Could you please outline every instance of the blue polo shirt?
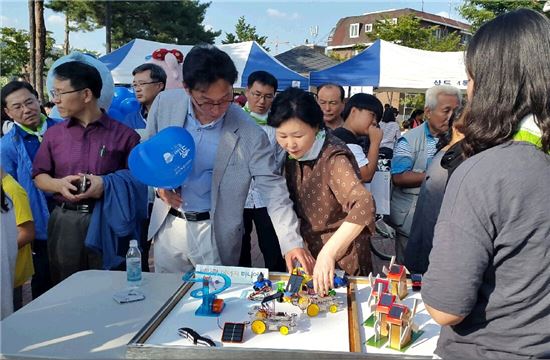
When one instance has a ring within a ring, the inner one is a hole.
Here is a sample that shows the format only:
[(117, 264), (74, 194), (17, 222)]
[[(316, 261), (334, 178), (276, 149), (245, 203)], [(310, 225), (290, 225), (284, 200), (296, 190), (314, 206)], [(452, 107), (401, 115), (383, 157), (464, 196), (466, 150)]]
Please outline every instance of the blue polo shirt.
[[(405, 137), (401, 137), (395, 145), (393, 157), (391, 163), (391, 173), (392, 175), (404, 173), (404, 172), (413, 170), (415, 160), (412, 154), (412, 148)], [(439, 140), (438, 138), (433, 136), (429, 130), (428, 123), (424, 122), (421, 126), (423, 126), (425, 131), (426, 141), (427, 163), (426, 170), (429, 166), (432, 159), (437, 151), (437, 144)]]
[(206, 212), (211, 210), (211, 190), (213, 170), (218, 146), (221, 136), (222, 127), (225, 114), (211, 123), (203, 125), (196, 119), (191, 101), (189, 100), (187, 117), (184, 128), (189, 131), (193, 138), (195, 143), (195, 157), (192, 170), (190, 174), (182, 185), (181, 190), (181, 195), (183, 200), (182, 207), (184, 211)]

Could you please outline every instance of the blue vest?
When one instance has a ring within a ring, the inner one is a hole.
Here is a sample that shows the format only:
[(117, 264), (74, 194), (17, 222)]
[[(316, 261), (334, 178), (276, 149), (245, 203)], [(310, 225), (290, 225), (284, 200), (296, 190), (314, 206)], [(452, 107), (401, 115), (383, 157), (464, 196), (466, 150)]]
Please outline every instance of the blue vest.
[[(46, 198), (44, 193), (35, 186), (32, 176), (32, 162), (25, 147), (23, 140), (17, 133), (14, 126), (5, 136), (0, 139), (1, 157), (1, 165), (4, 171), (10, 174), (27, 192), (34, 221), (35, 229), (35, 240), (46, 240), (49, 216), (49, 212)], [(55, 124), (60, 121), (54, 120)]]

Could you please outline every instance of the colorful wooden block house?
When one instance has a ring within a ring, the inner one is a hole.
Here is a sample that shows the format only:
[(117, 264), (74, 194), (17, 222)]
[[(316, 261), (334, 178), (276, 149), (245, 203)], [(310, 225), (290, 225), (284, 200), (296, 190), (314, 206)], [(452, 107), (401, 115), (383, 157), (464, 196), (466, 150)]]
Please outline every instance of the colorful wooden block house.
[(411, 342), (412, 336), (412, 320), (411, 322), (412, 313), (407, 306), (400, 304), (393, 304), (389, 310), (389, 312), (386, 317), (386, 321), (389, 328), (389, 347), (400, 350)]
[(387, 278), (390, 282), (389, 286), (390, 292), (394, 295), (398, 296), (400, 300), (404, 299), (408, 293), (407, 289), (406, 268), (402, 265), (398, 265), (392, 264), (387, 274)]

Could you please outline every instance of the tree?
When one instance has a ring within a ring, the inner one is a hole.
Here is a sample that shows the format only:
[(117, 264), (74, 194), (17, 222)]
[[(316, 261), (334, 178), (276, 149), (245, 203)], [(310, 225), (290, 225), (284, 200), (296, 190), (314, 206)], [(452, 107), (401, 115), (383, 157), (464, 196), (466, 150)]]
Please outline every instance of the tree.
[[(0, 28), (0, 43), (2, 44), (0, 60), (0, 67), (2, 76), (29, 77), (30, 82), (30, 75), (35, 73), (30, 69), (33, 69), (31, 61), (30, 42), (30, 38), (29, 33), (25, 30), (18, 30), (14, 28), (7, 28)], [(55, 40), (49, 31), (46, 38), (46, 58), (55, 61), (59, 56), (54, 49)], [(34, 61), (34, 56), (31, 57)], [(44, 69), (45, 73), (48, 70)]]
[(439, 26), (425, 27), (420, 24), (421, 20), (413, 15), (406, 15), (398, 18), (397, 23), (392, 23), (389, 19), (377, 20), (374, 26), (374, 38), (397, 43), (403, 46), (425, 50), (438, 51), (455, 51), (464, 50), (460, 42), (460, 36), (455, 33), (449, 33), (440, 37), (435, 36)]
[(29, 64), (30, 68), (29, 75), (29, 79), (30, 83), (34, 86), (36, 82), (35, 79), (35, 74), (34, 70), (36, 66), (35, 49), (36, 48), (35, 44), (35, 40), (36, 28), (34, 11), (35, 5), (35, 0), (28, 0), (29, 29), (29, 34), (32, 34), (29, 38), (29, 45), (30, 49), (29, 54)]
[(244, 16), (241, 16), (238, 20), (235, 26), (235, 34), (231, 33), (225, 33), (226, 37), (222, 42), (222, 44), (228, 44), (249, 41), (255, 41), (267, 51), (269, 51), (269, 48), (265, 46), (267, 40), (267, 36), (262, 36), (258, 35), (256, 31), (256, 27), (246, 23)]
[(0, 56), (0, 68), (3, 76), (22, 76), (25, 72), (25, 66), (30, 62), (29, 47), (29, 38), (28, 33), (24, 30), (17, 30), (14, 28), (1, 28), (0, 33), (0, 42), (2, 45), (2, 56)]
[[(106, 49), (108, 54), (111, 47), (117, 48), (136, 38), (178, 44), (214, 43), (215, 38), (220, 35), (221, 31), (206, 30), (202, 24), (204, 20), (206, 10), (211, 3), (201, 3), (197, 0), (181, 0), (177, 1), (80, 1), (79, 14), (74, 20), (79, 24), (82, 19), (80, 14), (87, 14), (88, 18), (97, 26), (106, 28)], [(64, 6), (59, 6), (60, 11), (67, 11)], [(74, 2), (69, 0), (60, 5)]]
[[(506, 0), (493, 0), (489, 1), (485, 0), (466, 0), (462, 5), (458, 7), (459, 13), (472, 24), (472, 31), (474, 32), (482, 25), (486, 22), (491, 20), (497, 16), (507, 12), (522, 8), (529, 8), (543, 13), (544, 1), (530, 0), (516, 0), (512, 1)], [(550, 13), (545, 15), (550, 17)]]
[(35, 89), (38, 93), (40, 102), (44, 102), (44, 76), (46, 48), (46, 30), (44, 18), (44, 5), (43, 1), (34, 1), (35, 29), (36, 30), (35, 37), (35, 67), (34, 71), (35, 75)]
[(70, 50), (70, 32), (81, 31), (92, 31), (97, 29), (98, 25), (90, 18), (93, 13), (86, 1), (82, 0), (51, 0), (44, 6), (56, 12), (62, 12), (65, 16), (65, 25), (64, 54), (65, 55), (69, 54)]

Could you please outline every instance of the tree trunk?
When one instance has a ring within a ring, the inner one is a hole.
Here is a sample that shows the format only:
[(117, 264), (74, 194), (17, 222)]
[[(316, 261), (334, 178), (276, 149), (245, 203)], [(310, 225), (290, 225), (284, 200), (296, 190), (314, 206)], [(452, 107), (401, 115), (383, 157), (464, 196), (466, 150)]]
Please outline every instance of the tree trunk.
[(40, 0), (35, 2), (35, 15), (36, 37), (36, 42), (35, 61), (36, 67), (35, 76), (36, 84), (35, 89), (38, 93), (40, 102), (44, 103), (44, 80), (43, 75), (45, 64), (45, 55), (46, 35), (46, 31), (44, 19), (44, 2)]
[(68, 55), (70, 50), (70, 38), (69, 17), (67, 13), (65, 13), (65, 18), (66, 16), (65, 23), (65, 29), (64, 48), (64, 55)]
[(35, 36), (36, 32), (35, 21), (35, 0), (28, 0), (29, 25), (29, 37), (30, 41), (29, 48), (29, 56), (28, 77), (29, 83), (34, 87), (36, 87), (35, 74), (36, 65), (35, 60)]
[(111, 1), (106, 1), (105, 4), (105, 16), (106, 38), (106, 54), (112, 53), (111, 52), (112, 45), (111, 42), (111, 27), (112, 13), (111, 15), (112, 10)]

